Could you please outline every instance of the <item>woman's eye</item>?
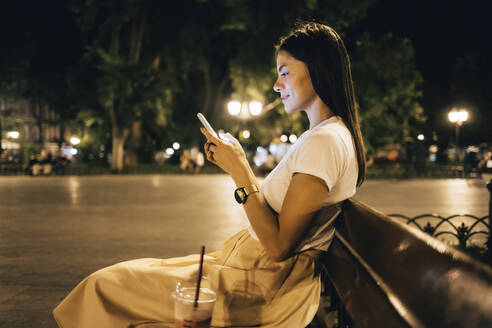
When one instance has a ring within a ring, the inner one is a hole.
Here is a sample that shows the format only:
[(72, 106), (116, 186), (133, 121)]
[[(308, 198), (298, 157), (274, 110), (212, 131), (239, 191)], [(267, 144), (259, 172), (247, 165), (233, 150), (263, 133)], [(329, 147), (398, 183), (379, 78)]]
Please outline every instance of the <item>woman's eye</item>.
[(280, 74), (283, 78), (284, 77), (288, 75), (288, 72), (285, 72)]

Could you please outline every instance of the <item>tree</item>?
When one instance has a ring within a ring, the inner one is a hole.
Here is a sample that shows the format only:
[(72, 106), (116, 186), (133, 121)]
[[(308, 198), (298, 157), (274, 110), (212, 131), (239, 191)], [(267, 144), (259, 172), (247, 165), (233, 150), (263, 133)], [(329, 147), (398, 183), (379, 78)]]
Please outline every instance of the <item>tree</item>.
[(97, 99), (104, 114), (110, 120), (112, 128), (112, 154), (111, 169), (116, 172), (121, 172), (124, 167), (124, 149), (129, 135), (132, 141), (128, 143), (126, 160), (127, 166), (136, 166), (138, 162), (138, 150), (141, 131), (141, 117), (143, 112), (153, 108), (155, 104), (164, 94), (161, 88), (161, 80), (159, 74), (159, 59), (158, 55), (144, 51), (145, 37), (149, 29), (149, 19), (152, 6), (155, 2), (149, 0), (141, 1), (131, 0), (119, 1), (115, 0), (95, 1), (88, 0), (83, 3), (74, 3), (72, 7), (81, 28), (91, 37), (86, 53), (86, 60), (97, 69), (99, 75), (95, 82), (96, 87)]
[(356, 94), (360, 107), (361, 127), (369, 154), (374, 153), (375, 149), (391, 144), (404, 144), (415, 139), (426, 119), (424, 111), (419, 102), (422, 96), (422, 86), (423, 80), (420, 72), (416, 69), (413, 46), (408, 39), (398, 38), (390, 34), (386, 34), (380, 39), (376, 39), (365, 33), (360, 40), (356, 42), (355, 53), (352, 59), (352, 65)]
[[(63, 141), (63, 125), (75, 116), (79, 107), (76, 101), (78, 90), (74, 88), (77, 66), (81, 56), (81, 40), (75, 24), (65, 3), (59, 0), (46, 3), (31, 2), (26, 8), (25, 3), (9, 3), (10, 8), (0, 11), (7, 14), (0, 20), (5, 26), (0, 26), (0, 33), (5, 32), (5, 35), (0, 35), (4, 47), (9, 51), (3, 51), (0, 55), (0, 97), (4, 101), (9, 101), (17, 105), (21, 110), (19, 121), (23, 121), (26, 114), (24, 110), (26, 106), (30, 107), (31, 116), (36, 120), (40, 131), (38, 146), (44, 146), (44, 141), (58, 141), (60, 146)], [(61, 135), (59, 139), (44, 140), (43, 129), (46, 123), (51, 124), (60, 128)], [(52, 113), (48, 120), (44, 116), (47, 112)], [(45, 19), (49, 16), (50, 20)]]
[[(240, 1), (186, 0), (173, 4), (172, 11), (168, 4), (158, 1), (110, 0), (88, 1), (73, 6), (80, 25), (91, 38), (86, 57), (101, 75), (96, 78), (98, 100), (111, 123), (113, 132), (113, 169), (120, 171), (123, 167), (122, 155), (124, 147), (127, 159), (139, 149), (139, 136), (145, 123), (147, 133), (169, 140), (180, 140), (187, 144), (196, 144), (201, 138), (195, 113), (201, 111), (218, 127), (237, 131), (241, 124), (229, 120), (225, 111), (225, 104), (231, 95), (244, 101), (254, 98), (263, 102), (266, 108), (274, 109), (280, 102), (271, 89), (276, 73), (273, 58), (273, 46), (280, 35), (291, 29), (297, 19), (314, 19), (326, 21), (337, 28), (342, 29), (361, 18), (373, 0), (360, 1), (349, 5), (333, 1), (293, 1), (286, 4), (281, 1)], [(272, 120), (288, 122), (297, 133), (306, 122), (306, 118), (287, 119), (279, 109), (268, 112), (260, 123), (253, 126), (262, 143), (271, 140), (276, 130), (269, 129)], [(160, 124), (161, 129), (166, 126), (165, 132), (160, 132), (153, 122)], [(133, 164), (127, 160), (125, 164), (137, 165), (133, 155)], [(154, 117), (152, 124), (147, 121)]]

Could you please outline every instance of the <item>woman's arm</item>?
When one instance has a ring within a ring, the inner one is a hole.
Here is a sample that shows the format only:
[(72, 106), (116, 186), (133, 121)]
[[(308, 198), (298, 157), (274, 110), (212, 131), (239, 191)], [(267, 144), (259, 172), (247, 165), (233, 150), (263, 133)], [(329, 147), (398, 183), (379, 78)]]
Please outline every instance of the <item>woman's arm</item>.
[[(281, 261), (289, 257), (302, 240), (310, 225), (315, 214), (321, 207), (328, 194), (328, 189), (324, 181), (317, 177), (307, 174), (297, 173), (292, 178), (279, 215), (275, 216), (259, 193), (254, 193), (249, 196), (244, 206), (247, 216), (262, 245), (270, 257), (277, 261)], [(220, 167), (232, 177), (237, 187), (242, 187), (254, 184), (259, 185), (257, 180), (249, 165), (238, 141), (234, 139), (234, 144), (230, 145), (215, 137), (202, 129), (202, 133), (208, 138), (205, 148), (208, 160)]]

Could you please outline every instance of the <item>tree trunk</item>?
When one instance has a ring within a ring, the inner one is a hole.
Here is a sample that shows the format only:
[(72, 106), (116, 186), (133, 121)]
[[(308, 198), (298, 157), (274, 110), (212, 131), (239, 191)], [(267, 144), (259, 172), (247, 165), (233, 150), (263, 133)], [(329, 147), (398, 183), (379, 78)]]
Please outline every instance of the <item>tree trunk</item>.
[(121, 173), (124, 167), (123, 163), (124, 153), (124, 145), (129, 133), (128, 128), (121, 128), (114, 124), (112, 131), (112, 152), (111, 165), (111, 169), (113, 173)]
[(62, 152), (62, 148), (64, 141), (65, 129), (65, 125), (63, 121), (61, 121), (59, 125), (59, 131), (58, 146), (58, 150), (61, 155)]
[[(108, 103), (107, 106), (110, 112), (112, 127), (112, 144), (111, 167), (111, 171), (114, 173), (121, 173), (124, 167), (123, 162), (124, 145), (128, 134), (128, 131), (119, 124), (115, 108), (118, 105), (114, 94), (112, 94)], [(122, 21), (114, 7), (111, 11), (111, 40), (109, 50), (112, 56), (118, 56), (120, 45), (120, 36)]]
[(34, 105), (31, 105), (32, 110), (34, 118), (35, 118), (38, 129), (39, 135), (38, 142), (41, 148), (41, 150), (44, 146), (44, 139), (43, 118), (43, 112), (42, 107), (38, 104)]
[(124, 163), (126, 168), (132, 169), (136, 169), (138, 166), (138, 153), (140, 144), (141, 136), (141, 120), (137, 121), (134, 121), (131, 127), (128, 140), (127, 142), (126, 153), (124, 157)]
[[(129, 57), (129, 65), (136, 66), (139, 64), (144, 33), (146, 27), (147, 11), (147, 7), (144, 7), (141, 12), (133, 21), (131, 25)], [(138, 117), (131, 125), (130, 131), (127, 143), (126, 152), (124, 160), (125, 167), (132, 169), (137, 169), (139, 161), (138, 155), (141, 137), (141, 121)], [(138, 113), (138, 108), (135, 108), (133, 112)]]

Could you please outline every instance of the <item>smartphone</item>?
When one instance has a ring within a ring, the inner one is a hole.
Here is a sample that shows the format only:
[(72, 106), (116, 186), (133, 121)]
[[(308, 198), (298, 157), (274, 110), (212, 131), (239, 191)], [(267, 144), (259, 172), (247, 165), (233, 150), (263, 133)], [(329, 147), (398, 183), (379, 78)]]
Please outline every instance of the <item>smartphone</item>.
[(203, 114), (199, 113), (197, 113), (197, 116), (199, 120), (200, 120), (202, 124), (208, 132), (218, 138), (219, 138), (218, 134), (215, 131), (204, 116)]

